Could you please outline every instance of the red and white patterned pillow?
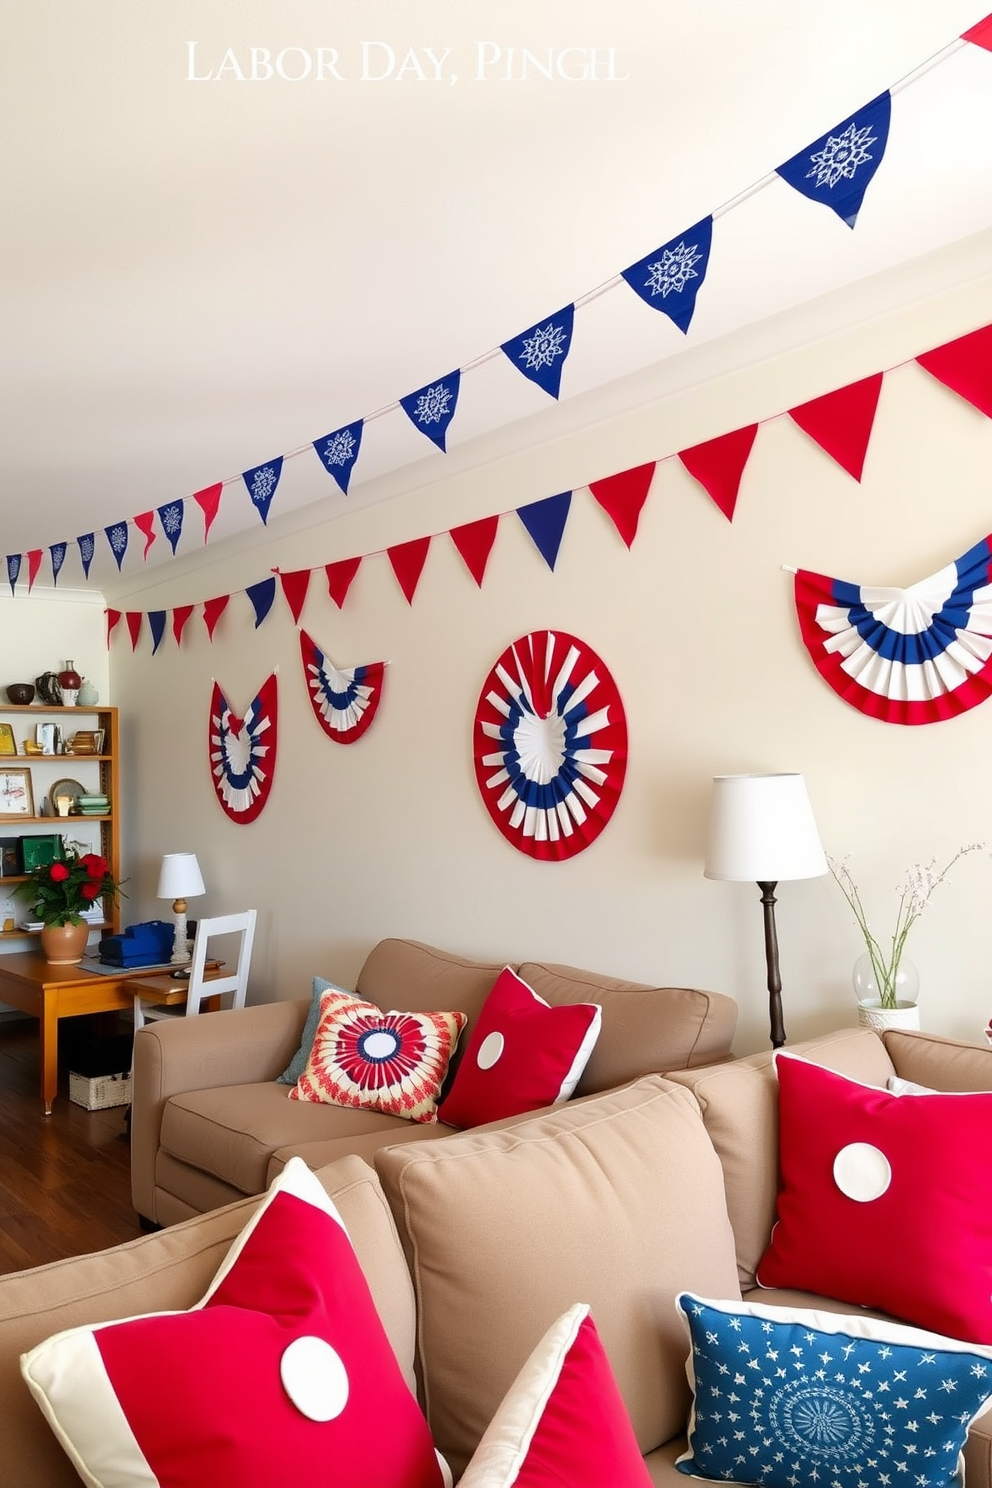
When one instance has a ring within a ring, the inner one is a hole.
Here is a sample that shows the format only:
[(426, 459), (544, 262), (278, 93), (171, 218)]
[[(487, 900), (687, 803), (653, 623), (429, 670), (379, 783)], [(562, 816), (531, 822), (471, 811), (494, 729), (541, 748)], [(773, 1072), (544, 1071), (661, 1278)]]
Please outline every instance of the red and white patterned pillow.
[(935, 1332), (975, 1343), (992, 1345), (992, 1092), (903, 1095), (864, 1085), (790, 1054), (776, 1055), (779, 1087), (780, 1188), (776, 1224), (756, 1274), (760, 1286), (799, 1289), (882, 1311)]
[(205, 1297), (189, 1312), (155, 1314), (56, 1334), (22, 1357), (21, 1374), (82, 1479), (91, 1488), (206, 1488), (272, 1488), (273, 1484), (311, 1481), (315, 1463), (333, 1462), (335, 1482), (376, 1484), (376, 1488), (440, 1488), (451, 1479), (434, 1450), (425, 1420), (402, 1375), (337, 1209), (302, 1160), (293, 1158), (224, 1260)]
[(468, 1018), (461, 1011), (441, 1012), (384, 1011), (374, 1004), (333, 986), (321, 995), (319, 1021), (307, 1062), (297, 1084), (289, 1093), (291, 1099), (373, 1110), (427, 1124), (437, 1121), (437, 1104), (450, 1062)]
[(576, 1304), (551, 1327), (527, 1361), (502, 1402), (460, 1480), (459, 1488), (594, 1488), (649, 1488), (652, 1482), (613, 1374), (586, 1304)]
[(466, 1128), (535, 1110), (569, 1099), (600, 1035), (602, 1008), (592, 1002), (551, 1006), (508, 967), (500, 973), (478, 1016), (449, 1092), (440, 1106), (440, 1120), (455, 1127)]

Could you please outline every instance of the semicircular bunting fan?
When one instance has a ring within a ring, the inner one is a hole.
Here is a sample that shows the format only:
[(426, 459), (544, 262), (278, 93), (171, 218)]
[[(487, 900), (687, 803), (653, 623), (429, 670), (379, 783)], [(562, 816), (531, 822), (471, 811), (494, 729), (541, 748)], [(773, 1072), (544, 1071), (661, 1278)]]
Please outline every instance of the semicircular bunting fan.
[(261, 687), (243, 718), (234, 713), (218, 684), (214, 682), (210, 706), (209, 757), (212, 780), (221, 807), (232, 820), (242, 824), (255, 820), (266, 804), (273, 784), (277, 747), (278, 702), (276, 676), (273, 672)]
[(870, 716), (889, 723), (915, 725), (947, 720), (976, 706), (992, 693), (992, 537), (985, 537), (954, 562), (905, 589), (854, 584), (799, 569), (795, 577), (795, 601), (803, 640), (820, 674), (845, 701)]
[(352, 744), (365, 733), (374, 719), (380, 703), (386, 662), (378, 662), (345, 669), (336, 669), (327, 655), (304, 630), (300, 630), (300, 639), (302, 665), (308, 693), (315, 716), (326, 734), (337, 743)]

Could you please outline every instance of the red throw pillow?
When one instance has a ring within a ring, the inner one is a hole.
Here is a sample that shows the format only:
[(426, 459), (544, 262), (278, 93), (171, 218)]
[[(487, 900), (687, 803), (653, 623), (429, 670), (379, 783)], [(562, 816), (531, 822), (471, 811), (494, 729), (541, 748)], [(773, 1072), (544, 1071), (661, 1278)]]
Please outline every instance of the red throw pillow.
[(445, 1479), (424, 1418), (403, 1377), (337, 1210), (303, 1160), (293, 1158), (233, 1246), (204, 1299), (189, 1312), (156, 1314), (56, 1334), (21, 1358), (22, 1375), (79, 1474), (91, 1488), (154, 1483), (160, 1488), (269, 1488), (276, 1484), (325, 1480), (332, 1462), (334, 1482), (375, 1484), (377, 1488), (441, 1488)]
[(466, 1128), (520, 1114), (569, 1099), (581, 1075), (600, 1032), (602, 1010), (598, 1005), (585, 1003), (550, 1006), (508, 967), (501, 972), (480, 1012), (449, 1092), (439, 1107), (440, 1120), (455, 1127)]
[(594, 1488), (650, 1488), (652, 1480), (640, 1452), (627, 1411), (587, 1306), (578, 1303), (556, 1322), (534, 1350), (499, 1407), (459, 1482), (459, 1488)]
[(992, 1338), (992, 1093), (899, 1095), (861, 1084), (799, 1058), (778, 1054), (780, 1186), (776, 1224), (756, 1275), (761, 1287), (796, 1288), (889, 1313), (898, 1318), (952, 1337), (988, 1345)]

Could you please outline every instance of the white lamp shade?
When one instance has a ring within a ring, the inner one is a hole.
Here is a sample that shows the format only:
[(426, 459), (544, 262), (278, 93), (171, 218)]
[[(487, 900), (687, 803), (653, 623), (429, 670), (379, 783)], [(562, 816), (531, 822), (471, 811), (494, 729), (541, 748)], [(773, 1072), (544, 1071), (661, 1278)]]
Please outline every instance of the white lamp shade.
[(803, 776), (797, 773), (721, 776), (713, 780), (713, 795), (704, 874), (707, 878), (735, 881), (768, 882), (809, 878), (824, 875), (828, 869)]
[(196, 855), (191, 853), (164, 854), (157, 891), (157, 897), (171, 900), (184, 899), (201, 895), (206, 891)]

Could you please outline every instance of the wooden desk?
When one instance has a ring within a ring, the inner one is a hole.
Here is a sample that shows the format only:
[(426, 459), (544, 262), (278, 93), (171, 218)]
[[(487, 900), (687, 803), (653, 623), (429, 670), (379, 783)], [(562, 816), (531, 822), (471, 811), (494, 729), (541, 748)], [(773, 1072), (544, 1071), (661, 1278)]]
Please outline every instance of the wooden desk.
[(40, 1020), (40, 1084), (44, 1115), (50, 1115), (57, 1092), (58, 1024), (64, 1018), (133, 1008), (133, 995), (126, 990), (126, 984), (136, 978), (161, 976), (161, 968), (154, 968), (145, 973), (139, 968), (122, 968), (119, 973), (107, 975), (87, 971), (79, 966), (49, 964), (39, 951), (0, 956), (0, 1001)]
[[(132, 1004), (135, 997), (140, 995), (142, 1000), (157, 1006), (180, 1006), (186, 1002), (189, 978), (174, 978), (169, 974), (160, 971), (156, 974), (143, 977), (138, 981), (128, 980), (124, 987)], [(204, 967), (204, 981), (221, 976), (222, 962), (208, 963)], [(219, 1010), (221, 993), (213, 997), (202, 999), (201, 1008), (207, 1011)]]

